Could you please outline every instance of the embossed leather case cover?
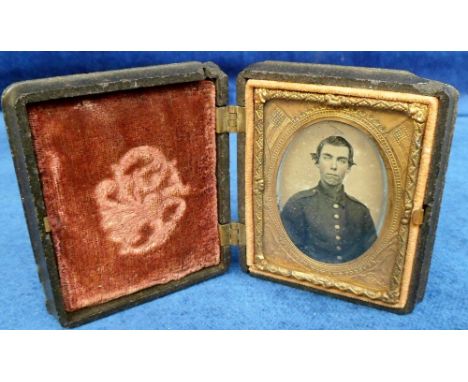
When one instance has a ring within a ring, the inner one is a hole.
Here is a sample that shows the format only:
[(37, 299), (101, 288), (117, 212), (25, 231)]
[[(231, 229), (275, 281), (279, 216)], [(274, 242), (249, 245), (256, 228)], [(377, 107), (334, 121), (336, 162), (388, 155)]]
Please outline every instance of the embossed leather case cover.
[(56, 313), (63, 325), (75, 325), (147, 299), (155, 297), (223, 272), (228, 265), (229, 247), (220, 247), (217, 225), (229, 222), (229, 202), (227, 148), (227, 134), (217, 136), (215, 132), (215, 110), (226, 103), (224, 90), (226, 83), (224, 74), (213, 64), (189, 63), (35, 81), (13, 85), (4, 95), (4, 109), (30, 233), (42, 281), (49, 295), (48, 307)]

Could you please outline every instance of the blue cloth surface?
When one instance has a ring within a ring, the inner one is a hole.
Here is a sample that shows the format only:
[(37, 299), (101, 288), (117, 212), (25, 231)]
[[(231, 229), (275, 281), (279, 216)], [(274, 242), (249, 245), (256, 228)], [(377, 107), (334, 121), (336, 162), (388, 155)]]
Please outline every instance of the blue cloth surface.
[(462, 92), (468, 93), (468, 52), (0, 52), (0, 91), (13, 82), (38, 78), (96, 71), (188, 61), (212, 61), (218, 64), (231, 78), (235, 78), (240, 71), (248, 65), (257, 61), (270, 60), (278, 60), (356, 66), (378, 67), (392, 69), (409, 70), (420, 76), (452, 84)]
[[(237, 253), (234, 254), (230, 269), (226, 274), (164, 297), (85, 325), (80, 329), (468, 329), (468, 216), (467, 178), (464, 172), (468, 137), (468, 96), (462, 96), (460, 103), (434, 251), (428, 286), (425, 298), (410, 315), (402, 316), (251, 277), (240, 270)], [(0, 125), (0, 263), (0, 329), (60, 329), (59, 323), (46, 312), (43, 293), (37, 273), (22, 208), (2, 115)], [(0, 54), (0, 87), (4, 85), (6, 77), (18, 79), (34, 78), (36, 72), (27, 72), (25, 65), (13, 68), (14, 59), (6, 54)], [(392, 67), (400, 65), (421, 75), (452, 83), (464, 91), (468, 75), (450, 82), (449, 73), (432, 68), (433, 73), (424, 74), (414, 69), (414, 65), (404, 65), (395, 53)], [(236, 143), (234, 135), (231, 139), (231, 197), (233, 220), (237, 219), (235, 150)], [(254, 54), (238, 53), (236, 64), (270, 58), (293, 59), (285, 54)], [(363, 62), (359, 65), (374, 66), (386, 66), (382, 62), (389, 59), (385, 54), (375, 63), (370, 58), (378, 56), (355, 53)], [(57, 74), (61, 74), (58, 63), (48, 63), (42, 54), (36, 53), (38, 64), (48, 67), (42, 73), (57, 69)], [(356, 65), (357, 58), (352, 59), (353, 54), (331, 53), (325, 63), (344, 56), (343, 63)], [(218, 60), (207, 54), (198, 53), (183, 59)], [(447, 56), (444, 61), (450, 66), (450, 61), (456, 61), (458, 70), (463, 70), (459, 63), (468, 57), (452, 59)], [(230, 101), (234, 103), (235, 84), (232, 76), (230, 86)], [(128, 66), (150, 64), (138, 61), (137, 53), (133, 62), (123, 62)], [(70, 54), (86, 61), (87, 54)], [(102, 69), (116, 68), (111, 65), (103, 65)], [(443, 59), (437, 55), (436, 63)]]

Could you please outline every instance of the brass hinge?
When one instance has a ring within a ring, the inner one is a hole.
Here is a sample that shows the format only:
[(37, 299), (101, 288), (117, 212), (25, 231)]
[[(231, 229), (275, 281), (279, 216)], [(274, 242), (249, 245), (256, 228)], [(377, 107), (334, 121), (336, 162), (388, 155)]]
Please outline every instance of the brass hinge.
[(417, 209), (412, 212), (412, 224), (416, 225), (420, 225), (423, 223), (424, 217), (424, 209)]
[(44, 229), (46, 233), (52, 232), (51, 231), (51, 229), (48, 217), (44, 217), (43, 219), (44, 225)]
[(222, 246), (232, 245), (236, 246), (237, 245), (246, 245), (245, 226), (246, 225), (236, 222), (228, 224), (220, 225), (218, 226), (219, 230), (220, 244)]
[(238, 106), (227, 106), (225, 107), (220, 107), (216, 108), (216, 133), (234, 133), (245, 132), (245, 108)]

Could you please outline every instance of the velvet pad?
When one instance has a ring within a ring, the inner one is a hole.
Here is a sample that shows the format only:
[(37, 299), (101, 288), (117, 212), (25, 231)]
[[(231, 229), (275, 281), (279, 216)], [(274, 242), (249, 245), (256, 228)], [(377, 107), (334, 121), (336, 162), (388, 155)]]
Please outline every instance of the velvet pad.
[(28, 111), (47, 213), (50, 223), (66, 310), (71, 311), (108, 301), (157, 284), (166, 283), (220, 262), (218, 231), (216, 181), (215, 110), (215, 91), (213, 82), (201, 81), (193, 83), (44, 102), (29, 106)]

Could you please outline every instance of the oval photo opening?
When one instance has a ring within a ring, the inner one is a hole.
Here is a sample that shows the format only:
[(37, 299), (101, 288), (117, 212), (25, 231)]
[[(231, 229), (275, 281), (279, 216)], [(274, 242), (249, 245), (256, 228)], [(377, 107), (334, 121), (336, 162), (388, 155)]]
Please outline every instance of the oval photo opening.
[(386, 216), (388, 187), (386, 169), (377, 145), (373, 138), (357, 128), (342, 122), (329, 120), (314, 123), (299, 130), (294, 136), (284, 153), (280, 164), (277, 181), (277, 201), (282, 222), (289, 237), (298, 249), (307, 256), (315, 260), (326, 263), (343, 263), (356, 259), (366, 252), (378, 238)]

